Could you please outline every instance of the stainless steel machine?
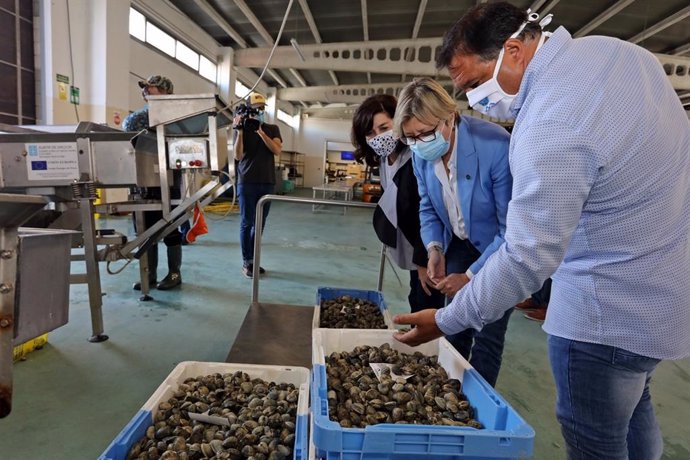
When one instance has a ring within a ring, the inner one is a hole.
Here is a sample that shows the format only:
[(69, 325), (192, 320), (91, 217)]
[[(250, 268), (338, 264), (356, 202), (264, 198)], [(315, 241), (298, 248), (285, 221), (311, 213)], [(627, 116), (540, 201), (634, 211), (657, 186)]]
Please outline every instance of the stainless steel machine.
[[(38, 127), (0, 127), (0, 167), (0, 192), (19, 195), (36, 195), (46, 202), (39, 216), (44, 228), (77, 230), (72, 239), (72, 260), (84, 260), (86, 273), (70, 273), (70, 283), (87, 283), (92, 323), (91, 343), (107, 340), (102, 319), (102, 298), (99, 262), (107, 261), (109, 273), (117, 273), (122, 270), (111, 270), (110, 265), (116, 261), (124, 263), (139, 259), (142, 288), (142, 300), (150, 300), (147, 270), (146, 249), (177, 228), (187, 218), (195, 205), (205, 206), (232, 186), (232, 180), (222, 183), (220, 176), (227, 161), (227, 127), (232, 123), (232, 112), (215, 94), (153, 96), (149, 98), (149, 115), (150, 129), (137, 133), (127, 133), (92, 123), (82, 123), (70, 129), (52, 126)], [(131, 242), (123, 234), (110, 230), (96, 230), (95, 213), (133, 212), (139, 229), (144, 229), (143, 211), (161, 210), (164, 218), (151, 227), (139, 232)], [(134, 193), (127, 202), (96, 203), (97, 189), (115, 187), (161, 187), (161, 201), (140, 200)], [(186, 193), (180, 200), (171, 200), (169, 190), (174, 170), (180, 171)]]

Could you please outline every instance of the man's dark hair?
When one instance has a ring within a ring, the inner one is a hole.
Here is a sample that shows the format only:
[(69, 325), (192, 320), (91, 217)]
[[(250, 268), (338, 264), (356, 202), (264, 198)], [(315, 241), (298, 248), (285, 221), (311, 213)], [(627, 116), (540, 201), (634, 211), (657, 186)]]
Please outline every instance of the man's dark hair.
[[(395, 96), (384, 94), (378, 94), (369, 97), (362, 102), (355, 112), (353, 119), (351, 135), (351, 141), (355, 149), (355, 158), (358, 163), (365, 161), (368, 166), (379, 166), (380, 157), (376, 154), (366, 141), (366, 137), (373, 127), (373, 119), (376, 114), (381, 113), (386, 113), (393, 120), (397, 104)], [(395, 151), (400, 151), (405, 146), (399, 141)]]
[[(482, 4), (472, 8), (445, 33), (442, 45), (436, 60), (436, 65), (439, 69), (448, 67), (451, 61), (455, 55), (477, 55), (484, 60), (491, 60), (496, 59), (505, 42), (512, 34), (516, 32), (523, 22), (527, 21), (527, 11), (505, 2)], [(527, 36), (534, 39), (541, 30), (539, 25), (535, 23), (527, 23), (518, 38), (523, 39)]]

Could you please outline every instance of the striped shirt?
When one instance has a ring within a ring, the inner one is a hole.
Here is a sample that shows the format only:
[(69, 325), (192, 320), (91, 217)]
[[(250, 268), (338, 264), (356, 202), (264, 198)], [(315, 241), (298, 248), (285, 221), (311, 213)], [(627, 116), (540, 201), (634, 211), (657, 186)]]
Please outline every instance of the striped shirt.
[(658, 60), (641, 47), (613, 38), (594, 36), (575, 39), (561, 26), (530, 61), (513, 105), (517, 116), (510, 147), (510, 164), (514, 179), (512, 199), (508, 211), (505, 241), (447, 308), (437, 311), (436, 322), (445, 334), (482, 326), (499, 318), (505, 310), (535, 291), (553, 274), (553, 290), (544, 329), (549, 334), (574, 340), (617, 347), (645, 356), (660, 359), (679, 359), (690, 355), (690, 122)]

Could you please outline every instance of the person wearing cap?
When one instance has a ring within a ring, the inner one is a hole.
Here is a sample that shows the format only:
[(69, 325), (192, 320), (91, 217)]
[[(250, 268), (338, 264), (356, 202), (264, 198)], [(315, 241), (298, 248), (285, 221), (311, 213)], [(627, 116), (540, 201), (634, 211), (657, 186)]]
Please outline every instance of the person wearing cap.
[[(242, 271), (245, 277), (249, 278), (253, 277), (253, 264), (256, 206), (260, 198), (273, 192), (275, 188), (275, 163), (282, 150), (282, 139), (279, 127), (272, 124), (264, 123), (264, 117), (266, 101), (264, 96), (253, 91), (246, 102), (256, 113), (251, 115), (246, 115), (259, 121), (258, 130), (244, 129), (243, 115), (237, 115), (233, 123), (237, 133), (234, 146), (234, 153), (237, 164), (238, 183), (237, 190), (241, 216), (240, 229), (240, 242), (243, 262)], [(263, 225), (265, 226), (270, 203), (266, 203), (263, 209)], [(264, 274), (265, 270), (259, 266), (259, 273)]]
[(412, 346), (469, 328), (480, 330), (539, 287), (550, 275), (553, 280), (551, 297), (543, 328), (548, 335), (548, 348), (556, 389), (556, 411), (570, 459), (659, 459), (663, 452), (663, 440), (650, 395), (650, 379), (660, 360), (690, 357), (690, 157), (690, 124), (679, 100), (657, 57), (643, 48), (615, 38), (595, 36), (574, 39), (562, 26), (549, 36), (541, 29), (549, 21), (504, 2), (473, 6), (445, 35), (437, 60), (438, 68), (447, 68), (456, 88), (465, 91), (471, 107), (488, 116), (515, 120), (510, 147), (513, 190), (507, 216), (505, 241), (446, 308), (397, 317), (396, 322), (417, 325), (407, 333), (394, 336)]
[[(142, 80), (138, 81), (138, 85), (141, 89), (143, 99), (146, 101), (149, 95), (155, 96), (160, 95), (173, 94), (173, 85), (170, 79), (160, 75), (150, 76), (147, 80)], [(148, 104), (140, 109), (129, 114), (123, 121), (122, 126), (125, 131), (139, 131), (149, 128), (148, 109)]]
[[(147, 251), (147, 256), (149, 268), (149, 285), (161, 290), (168, 290), (179, 286), (182, 282), (181, 274), (182, 254), (182, 237), (179, 231), (171, 231), (163, 240), (167, 248), (168, 268), (168, 273), (161, 282), (157, 284), (158, 245), (153, 243)], [(146, 102), (148, 96), (173, 94), (173, 85), (170, 79), (160, 75), (156, 75), (137, 82), (142, 91), (142, 96)], [(122, 125), (124, 130), (138, 132), (149, 128), (148, 105), (128, 115), (124, 120)], [(142, 199), (161, 200), (161, 187), (147, 187), (139, 189)], [(163, 218), (162, 211), (143, 211), (145, 228), (149, 228)], [(170, 195), (172, 199), (179, 199), (181, 195), (180, 191), (181, 175), (174, 172), (173, 177), (174, 182)], [(133, 290), (141, 290), (141, 283), (136, 281), (133, 285)]]

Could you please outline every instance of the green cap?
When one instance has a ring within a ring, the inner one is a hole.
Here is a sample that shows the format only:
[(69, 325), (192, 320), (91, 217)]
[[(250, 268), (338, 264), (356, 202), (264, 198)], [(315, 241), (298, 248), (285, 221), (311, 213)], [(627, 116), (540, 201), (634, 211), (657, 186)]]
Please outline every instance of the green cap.
[(173, 85), (170, 79), (166, 77), (159, 75), (150, 76), (147, 80), (139, 80), (138, 85), (142, 88), (146, 88), (144, 87), (151, 86), (160, 88), (164, 91), (169, 94), (173, 94)]

